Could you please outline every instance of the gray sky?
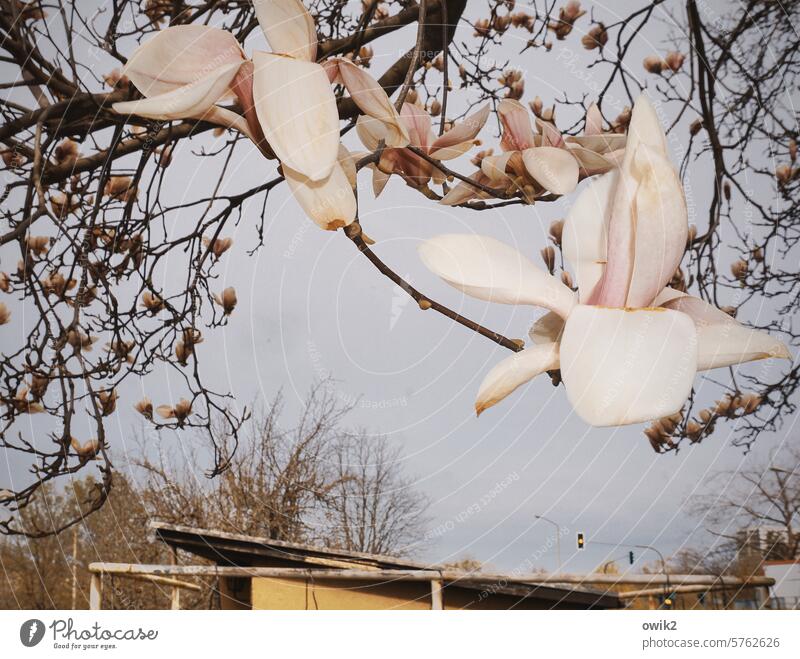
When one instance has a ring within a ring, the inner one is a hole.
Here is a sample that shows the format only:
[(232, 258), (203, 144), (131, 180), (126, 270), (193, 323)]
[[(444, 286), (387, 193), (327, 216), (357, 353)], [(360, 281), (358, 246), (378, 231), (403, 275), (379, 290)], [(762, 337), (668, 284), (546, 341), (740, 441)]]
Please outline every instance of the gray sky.
[[(432, 499), (431, 543), (423, 558), (443, 562), (469, 555), (504, 570), (556, 569), (553, 529), (534, 515), (546, 515), (565, 527), (562, 543), (565, 570), (586, 571), (611, 558), (626, 556), (628, 547), (614, 548), (592, 542), (650, 544), (669, 554), (701, 537), (682, 508), (687, 497), (701, 490), (707, 473), (764, 457), (794, 432), (796, 418), (790, 418), (779, 433), (763, 436), (750, 456), (730, 446), (729, 428), (721, 424), (712, 437), (675, 455), (656, 456), (642, 433), (643, 425), (611, 429), (590, 428), (571, 412), (563, 387), (554, 388), (543, 375), (476, 420), (472, 407), (479, 382), (508, 351), (430, 311), (422, 311), (368, 263), (342, 234), (321, 231), (310, 222), (282, 186), (270, 196), (264, 248), (250, 259), (244, 253), (256, 240), (258, 204), (248, 206), (237, 229), (224, 232), (234, 238), (234, 248), (223, 257), (219, 287), (235, 285), (240, 300), (227, 328), (204, 332), (205, 342), (198, 347), (207, 381), (227, 385), (241, 404), (272, 397), (283, 388), (289, 413), (296, 411), (314, 379), (332, 374), (343, 402), (355, 402), (351, 423), (388, 436), (404, 449), (403, 468)], [(550, 222), (564, 216), (577, 192), (556, 203), (478, 212), (435, 205), (394, 177), (379, 200), (372, 199), (369, 172), (360, 173), (360, 217), (365, 231), (377, 242), (374, 249), (393, 269), (433, 298), (508, 336), (524, 338), (539, 310), (486, 304), (463, 296), (424, 270), (415, 251), (421, 240), (441, 233), (472, 232), (494, 236), (514, 245), (538, 262)], [(605, 70), (586, 71), (579, 38), (589, 24), (587, 15), (566, 42), (557, 42), (550, 54), (531, 51), (519, 56), (526, 33), (511, 30), (504, 38), (503, 55), (526, 72), (526, 102), (539, 94), (547, 105), (564, 92), (593, 96), (604, 81)], [(138, 388), (129, 383), (108, 431), (115, 456), (124, 457), (137, 419), (130, 406), (144, 389), (157, 404), (182, 397), (181, 383), (166, 371), (156, 371)], [(167, 200), (189, 200), (206, 193), (216, 176), (214, 167), (187, 154), (209, 139), (180, 143), (165, 182)], [(220, 192), (233, 194), (273, 177), (274, 165), (243, 143)], [(661, 51), (670, 23), (662, 10), (659, 21), (648, 26), (629, 62), (637, 76), (648, 48)], [(707, 163), (697, 162), (687, 172), (699, 218), (689, 218), (703, 229), (709, 177)], [(407, 29), (375, 45), (374, 73), (378, 73), (411, 43), (412, 32)], [(641, 3), (626, 1), (607, 7), (593, 2), (597, 18), (607, 23)], [(687, 127), (681, 125), (670, 145), (676, 163), (683, 151)], [(699, 377), (696, 382), (701, 400), (712, 399), (719, 391)], [(162, 441), (178, 450), (193, 437), (164, 433)], [(585, 532), (590, 545), (580, 554), (574, 549), (576, 531)], [(773, 369), (776, 380), (784, 365), (763, 362), (746, 368)], [(498, 143), (489, 124), (481, 135), (486, 146)], [(266, 47), (261, 34), (254, 34), (246, 50)], [(465, 174), (474, 170), (465, 157), (452, 166)], [(577, 117), (561, 115), (558, 124), (569, 126)], [(348, 135), (346, 145), (360, 149), (354, 135)], [(612, 95), (605, 113), (616, 116)], [(750, 319), (770, 311), (755, 309)], [(485, 5), (469, 3), (470, 13)]]

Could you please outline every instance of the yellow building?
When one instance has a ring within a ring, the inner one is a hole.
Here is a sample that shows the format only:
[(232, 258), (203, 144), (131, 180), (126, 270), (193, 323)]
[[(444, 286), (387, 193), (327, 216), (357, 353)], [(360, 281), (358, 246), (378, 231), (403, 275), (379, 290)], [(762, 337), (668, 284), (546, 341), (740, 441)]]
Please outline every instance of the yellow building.
[[(165, 543), (175, 552), (181, 551), (211, 561), (214, 565), (177, 565), (159, 570), (159, 566), (128, 566), (123, 572), (129, 576), (148, 575), (168, 586), (179, 577), (216, 575), (219, 580), (220, 602), (223, 609), (331, 609), (344, 610), (373, 609), (406, 610), (447, 609), (605, 609), (621, 607), (617, 594), (605, 590), (521, 581), (509, 575), (487, 575), (454, 571), (441, 566), (424, 564), (386, 556), (328, 549), (255, 537), (153, 522), (151, 527), (156, 539)], [(100, 572), (121, 572), (120, 568), (107, 565)], [(99, 584), (96, 603), (100, 605)]]

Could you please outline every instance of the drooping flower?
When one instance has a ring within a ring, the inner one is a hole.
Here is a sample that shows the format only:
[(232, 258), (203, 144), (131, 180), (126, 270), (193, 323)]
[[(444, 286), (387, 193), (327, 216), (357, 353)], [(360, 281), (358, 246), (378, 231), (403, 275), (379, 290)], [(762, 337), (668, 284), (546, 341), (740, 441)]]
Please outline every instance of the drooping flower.
[(566, 219), (562, 234), (563, 254), (576, 273), (578, 295), (554, 277), (542, 271), (516, 249), (492, 238), (473, 235), (443, 235), (425, 242), (419, 250), (426, 266), (449, 284), (474, 297), (498, 303), (539, 306), (550, 310), (531, 327), (532, 345), (500, 362), (484, 378), (475, 405), (479, 414), (543, 371), (560, 369), (568, 398), (578, 415), (593, 426), (612, 426), (643, 422), (677, 413), (688, 398), (696, 372), (771, 357), (790, 358), (786, 346), (766, 333), (743, 326), (727, 314), (700, 299), (667, 287), (684, 251), (688, 226), (683, 190), (669, 159), (662, 127), (648, 98), (641, 96), (634, 107), (622, 167), (597, 178), (579, 196)]
[[(616, 166), (625, 142), (625, 136), (602, 132), (602, 121), (596, 106), (592, 106), (587, 114), (585, 135), (577, 137), (563, 137), (552, 122), (540, 116), (534, 116), (538, 133), (533, 129), (528, 111), (520, 102), (505, 98), (498, 106), (498, 114), (503, 127), (500, 145), (503, 153), (481, 159), (480, 168), (471, 178), (484, 185), (503, 189), (510, 194), (519, 193), (530, 203), (545, 193), (566, 194), (575, 188), (581, 176), (589, 176), (607, 171)], [(487, 197), (486, 193), (465, 181), (453, 188), (441, 202), (447, 205), (461, 204), (472, 199)]]
[[(401, 121), (407, 132), (409, 145), (416, 148), (434, 160), (451, 160), (467, 152), (474, 144), (474, 140), (488, 119), (490, 108), (487, 104), (458, 123), (453, 124), (451, 128), (438, 137), (433, 133), (431, 116), (427, 111), (414, 103), (405, 102), (401, 110)], [(412, 188), (426, 185), (432, 178), (437, 185), (444, 181), (445, 175), (433, 164), (406, 148), (391, 148), (386, 126), (370, 116), (363, 116), (358, 119), (356, 128), (360, 139), (367, 149), (375, 151), (382, 139), (389, 148), (384, 149), (379, 163), (369, 165), (373, 172), (373, 190), (376, 197), (381, 193), (392, 174), (399, 174)]]
[[(250, 61), (234, 36), (225, 30), (204, 25), (184, 25), (168, 27), (137, 49), (122, 72), (146, 98), (113, 105), (115, 112), (162, 120), (189, 118), (200, 119), (235, 129), (246, 135), (268, 155), (274, 154), (282, 162), (282, 170), (304, 210), (310, 215), (309, 199), (324, 198), (335, 219), (320, 225), (326, 228), (337, 228), (353, 221), (355, 213), (355, 202), (351, 188), (344, 185), (339, 156), (339, 115), (331, 82), (342, 82), (361, 111), (387, 126), (387, 145), (402, 146), (408, 142), (408, 136), (385, 92), (371, 76), (353, 63), (341, 58), (316, 63), (317, 37), (313, 19), (300, 0), (254, 0), (256, 16), (273, 52), (255, 52)], [(242, 115), (219, 104), (237, 99)], [(305, 189), (314, 183), (313, 194)]]

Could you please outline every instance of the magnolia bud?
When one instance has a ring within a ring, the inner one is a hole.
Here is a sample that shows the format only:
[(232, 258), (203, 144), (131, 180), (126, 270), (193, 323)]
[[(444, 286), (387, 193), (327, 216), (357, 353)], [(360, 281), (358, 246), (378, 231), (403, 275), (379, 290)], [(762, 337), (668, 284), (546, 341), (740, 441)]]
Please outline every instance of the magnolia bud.
[(684, 55), (679, 52), (675, 51), (671, 51), (664, 57), (664, 62), (668, 68), (674, 72), (677, 72), (682, 67), (684, 60)]
[(11, 317), (11, 313), (8, 309), (5, 303), (0, 302), (0, 325), (4, 325), (8, 323)]
[(234, 309), (237, 303), (237, 296), (234, 287), (228, 287), (223, 290), (222, 295), (214, 294), (213, 298), (218, 305), (221, 306), (225, 315), (230, 315)]
[(739, 280), (743, 281), (747, 278), (748, 272), (748, 266), (747, 262), (742, 259), (739, 259), (731, 264), (731, 272), (734, 277)]
[(561, 220), (556, 220), (551, 223), (549, 229), (549, 233), (555, 245), (560, 245), (562, 238), (564, 223), (564, 219), (559, 219)]
[(598, 49), (602, 50), (608, 40), (608, 34), (605, 26), (601, 23), (597, 23), (582, 37), (581, 42), (584, 48), (588, 50)]
[(431, 116), (435, 117), (440, 115), (442, 109), (441, 104), (438, 99), (434, 99), (431, 103), (430, 108), (430, 112)]
[(781, 164), (776, 168), (775, 173), (776, 178), (778, 181), (779, 185), (785, 185), (791, 179), (792, 173), (791, 166), (787, 164)]
[(490, 29), (490, 24), (488, 19), (484, 18), (476, 21), (473, 27), (475, 31), (473, 36), (480, 37), (485, 37), (489, 35)]
[(561, 280), (563, 284), (569, 288), (574, 289), (572, 277), (568, 271), (562, 271), (561, 276)]
[(664, 61), (660, 57), (653, 55), (646, 57), (643, 61), (643, 65), (646, 71), (653, 74), (660, 74), (664, 67)]
[(553, 246), (547, 246), (540, 250), (540, 254), (542, 259), (545, 264), (548, 271), (552, 274), (554, 270), (555, 266), (555, 251)]
[(725, 197), (726, 201), (730, 202), (731, 196), (731, 187), (729, 182), (725, 181), (723, 185), (723, 193)]
[(797, 143), (795, 139), (790, 139), (788, 149), (790, 158), (793, 164), (797, 158)]
[(153, 414), (153, 406), (151, 401), (149, 398), (145, 397), (134, 405), (134, 409), (145, 417), (149, 420), (152, 420)]
[(703, 127), (703, 122), (701, 118), (697, 118), (690, 124), (689, 131), (691, 136), (695, 136)]
[(533, 100), (529, 102), (529, 106), (534, 115), (541, 118), (542, 108), (543, 110), (543, 104), (542, 100), (538, 95)]

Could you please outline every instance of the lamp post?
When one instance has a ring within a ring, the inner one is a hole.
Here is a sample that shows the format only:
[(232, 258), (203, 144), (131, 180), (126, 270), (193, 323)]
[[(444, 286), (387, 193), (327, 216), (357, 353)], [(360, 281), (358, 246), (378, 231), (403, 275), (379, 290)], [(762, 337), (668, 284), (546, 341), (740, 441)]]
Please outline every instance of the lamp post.
[(557, 556), (558, 564), (558, 569), (560, 573), (562, 570), (562, 565), (561, 554), (560, 541), (561, 529), (560, 525), (551, 519), (541, 515), (535, 515), (535, 518), (549, 523), (555, 527), (556, 531)]

